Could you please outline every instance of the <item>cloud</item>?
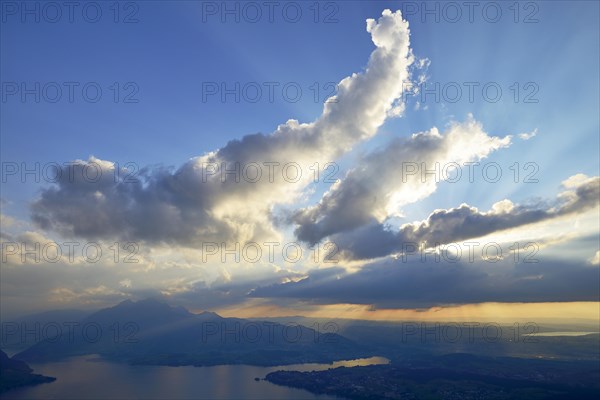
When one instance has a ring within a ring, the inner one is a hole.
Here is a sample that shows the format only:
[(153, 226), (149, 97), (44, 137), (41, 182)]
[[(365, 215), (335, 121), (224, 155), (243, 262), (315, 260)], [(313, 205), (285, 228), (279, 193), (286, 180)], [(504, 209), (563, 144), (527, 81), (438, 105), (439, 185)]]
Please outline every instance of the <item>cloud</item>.
[(590, 264), (595, 265), (600, 265), (600, 250), (595, 253), (595, 254), (590, 260)]
[(334, 235), (331, 239), (338, 247), (346, 259), (368, 259), (380, 257), (400, 252), (410, 243), (424, 244), (433, 248), (437, 244), (447, 244), (484, 236), (495, 232), (556, 218), (571, 214), (584, 212), (598, 206), (598, 198), (600, 198), (600, 178), (577, 174), (564, 181), (562, 185), (566, 190), (560, 193), (554, 202), (541, 202), (531, 205), (515, 205), (509, 200), (503, 200), (494, 204), (489, 211), (483, 212), (466, 204), (447, 210), (435, 210), (426, 220), (402, 225), (399, 230), (395, 231), (383, 224), (373, 220), (370, 224), (350, 232)]
[[(88, 238), (120, 238), (191, 246), (201, 241), (244, 241), (278, 237), (271, 220), (271, 210), (274, 205), (293, 202), (310, 181), (309, 166), (317, 162), (333, 161), (360, 142), (373, 136), (388, 117), (398, 115), (402, 107), (403, 82), (409, 80), (409, 68), (414, 59), (410, 47), (408, 23), (402, 17), (400, 11), (384, 10), (379, 20), (367, 19), (367, 28), (376, 47), (370, 57), (365, 71), (345, 78), (339, 83), (337, 96), (325, 103), (321, 117), (311, 123), (301, 123), (292, 119), (281, 125), (270, 135), (255, 134), (231, 141), (221, 149), (190, 160), (176, 170), (165, 168), (143, 168), (135, 179), (126, 182), (127, 170), (120, 174), (113, 163), (92, 157), (86, 161), (79, 160), (62, 170), (57, 184), (42, 191), (39, 199), (32, 204), (32, 220), (42, 228), (57, 231), (64, 235)], [(212, 172), (235, 169), (242, 170), (249, 166), (251, 178)], [(281, 169), (290, 162), (296, 163), (294, 168), (305, 172), (296, 182), (295, 170), (285, 175)], [(98, 168), (102, 175), (96, 183), (81, 175), (87, 172), (94, 178)], [(263, 176), (255, 182), (259, 167)]]
[[(336, 184), (325, 194), (317, 205), (300, 210), (293, 218), (297, 226), (295, 233), (300, 240), (314, 244), (331, 235), (355, 229), (369, 224), (375, 221), (382, 222), (389, 217), (399, 215), (402, 206), (419, 201), (435, 192), (438, 183), (444, 178), (443, 169), (457, 164), (461, 168), (463, 163), (480, 160), (488, 156), (493, 151), (510, 145), (510, 137), (499, 138), (490, 136), (483, 131), (483, 127), (470, 114), (466, 121), (459, 123), (452, 123), (442, 135), (435, 127), (428, 131), (412, 135), (409, 139), (399, 138), (390, 143), (387, 147), (368, 155), (360, 162), (360, 166), (348, 172), (344, 179)], [(427, 173), (436, 169), (441, 170), (439, 175)], [(447, 175), (453, 174), (447, 168)]]
[(526, 132), (518, 134), (518, 137), (523, 140), (528, 140), (536, 136), (537, 134), (538, 129), (537, 128), (530, 132)]
[(20, 259), (0, 263), (1, 272), (0, 289), (2, 293), (1, 311), (4, 316), (6, 311), (14, 314), (36, 312), (53, 308), (94, 308), (110, 306), (126, 298), (141, 299), (160, 296), (164, 297), (174, 304), (181, 305), (191, 309), (216, 309), (220, 307), (241, 305), (248, 300), (248, 293), (258, 286), (266, 286), (282, 282), (293, 282), (302, 279), (305, 275), (287, 269), (253, 270), (245, 276), (241, 271), (232, 271), (228, 279), (212, 280), (210, 274), (203, 272), (203, 266), (195, 265), (191, 268), (186, 265), (172, 263), (153, 269), (148, 273), (144, 264), (115, 264), (110, 260), (112, 253), (108, 260), (104, 259), (95, 264), (71, 263), (64, 259), (52, 264), (46, 261), (22, 263)]
[(17, 224), (17, 220), (11, 216), (0, 213), (0, 224), (3, 228), (4, 229), (8, 229), (15, 226)]
[(590, 268), (588, 263), (541, 259), (536, 263), (514, 263), (512, 255), (493, 263), (478, 260), (470, 264), (464, 256), (457, 263), (437, 262), (431, 253), (424, 262), (417, 256), (405, 261), (388, 259), (367, 265), (355, 273), (348, 273), (342, 268), (337, 267), (326, 270), (311, 271), (308, 278), (299, 281), (260, 287), (251, 292), (251, 296), (277, 302), (282, 299), (302, 301), (320, 305), (341, 303), (371, 305), (377, 309), (391, 309), (420, 308), (489, 302), (523, 303), (534, 302), (598, 301), (600, 290), (597, 284), (598, 268)]

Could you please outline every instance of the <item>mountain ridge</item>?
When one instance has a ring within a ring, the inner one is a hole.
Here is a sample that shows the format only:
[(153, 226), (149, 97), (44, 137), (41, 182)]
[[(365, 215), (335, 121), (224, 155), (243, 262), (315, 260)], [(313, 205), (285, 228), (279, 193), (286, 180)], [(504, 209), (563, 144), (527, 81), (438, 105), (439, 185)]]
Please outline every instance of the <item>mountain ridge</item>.
[(307, 362), (329, 362), (372, 355), (362, 346), (343, 336), (334, 333), (320, 332), (299, 324), (283, 324), (272, 322), (223, 317), (213, 312), (207, 311), (195, 314), (182, 307), (172, 306), (163, 301), (152, 299), (135, 301), (127, 300), (97, 311), (82, 320), (80, 324), (68, 332), (43, 340), (17, 354), (14, 358), (26, 361), (50, 361), (78, 355), (98, 354), (103, 357), (138, 364), (179, 365), (214, 365), (227, 364), (280, 365)]

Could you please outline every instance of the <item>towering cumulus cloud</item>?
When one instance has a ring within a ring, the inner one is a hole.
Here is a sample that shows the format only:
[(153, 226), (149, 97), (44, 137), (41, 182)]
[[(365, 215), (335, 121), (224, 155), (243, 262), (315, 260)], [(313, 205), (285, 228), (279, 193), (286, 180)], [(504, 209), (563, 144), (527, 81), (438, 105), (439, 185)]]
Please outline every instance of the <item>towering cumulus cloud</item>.
[[(321, 116), (311, 124), (290, 120), (268, 135), (256, 134), (229, 142), (225, 147), (187, 162), (175, 171), (164, 169), (144, 169), (134, 182), (116, 179), (113, 163), (94, 159), (76, 162), (62, 173), (58, 184), (41, 192), (41, 196), (32, 206), (32, 218), (39, 226), (66, 234), (92, 238), (113, 237), (191, 245), (200, 240), (255, 240), (276, 234), (270, 221), (270, 211), (275, 204), (292, 202), (309, 181), (308, 166), (316, 162), (332, 161), (361, 141), (371, 137), (389, 116), (399, 115), (404, 107), (401, 101), (403, 85), (409, 78), (409, 67), (414, 60), (409, 45), (409, 26), (399, 13), (385, 10), (379, 20), (367, 19), (367, 28), (376, 47), (364, 72), (354, 74), (341, 80), (335, 101), (326, 102)], [(81, 175), (93, 165), (94, 169), (101, 168), (103, 177), (93, 182)], [(222, 174), (226, 170), (244, 170), (251, 179), (241, 179), (233, 173)], [(282, 166), (294, 162), (294, 171), (282, 172)], [(297, 170), (305, 172), (297, 178)]]
[(294, 218), (297, 225), (296, 234), (299, 239), (313, 244), (328, 236), (361, 227), (375, 221), (381, 223), (388, 217), (397, 215), (403, 205), (416, 202), (432, 194), (443, 176), (429, 173), (439, 167), (440, 171), (447, 166), (457, 165), (461, 167), (463, 163), (482, 159), (495, 150), (510, 145), (510, 137), (500, 138), (488, 136), (479, 123), (470, 116), (464, 123), (452, 123), (444, 134), (440, 134), (436, 127), (426, 132), (415, 134), (409, 139), (398, 138), (385, 148), (368, 155), (358, 167), (350, 171), (344, 179), (329, 190), (317, 205), (299, 211)]

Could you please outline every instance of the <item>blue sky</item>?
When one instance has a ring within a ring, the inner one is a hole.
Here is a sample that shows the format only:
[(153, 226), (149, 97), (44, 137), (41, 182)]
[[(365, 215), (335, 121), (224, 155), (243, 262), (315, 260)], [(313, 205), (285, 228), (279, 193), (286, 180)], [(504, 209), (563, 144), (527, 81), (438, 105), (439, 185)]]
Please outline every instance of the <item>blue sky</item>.
[[(402, 8), (402, 2), (337, 2), (337, 8), (321, 6), (322, 19), (331, 12), (337, 23), (314, 23), (314, 11), (305, 4), (299, 23), (289, 23), (277, 11), (271, 24), (266, 15), (257, 23), (235, 22), (232, 15), (222, 24), (220, 14), (207, 16), (202, 24), (202, 2), (181, 2), (175, 7), (164, 2), (139, 2), (139, 9), (120, 10), (123, 15), (135, 11), (136, 23), (112, 23), (113, 13), (105, 4), (103, 18), (96, 24), (86, 22), (78, 12), (72, 25), (64, 17), (57, 23), (33, 23), (32, 15), (26, 24), (10, 14), (2, 25), (2, 81), (7, 82), (97, 82), (103, 88), (103, 99), (90, 105), (77, 90), (74, 103), (67, 102), (66, 91), (58, 103), (19, 102), (14, 95), (2, 104), (2, 160), (22, 162), (61, 162), (93, 156), (122, 163), (133, 162), (140, 166), (158, 163), (177, 166), (190, 158), (219, 148), (229, 140), (258, 132), (268, 133), (291, 117), (308, 123), (320, 113), (326, 85), (362, 68), (372, 45), (364, 30), (364, 16), (377, 14), (383, 7)], [(462, 119), (470, 111), (492, 134), (505, 135), (538, 129), (539, 137), (534, 141), (517, 145), (510, 153), (496, 155), (503, 166), (521, 160), (540, 164), (540, 184), (505, 189), (521, 198), (552, 193), (557, 189), (554, 177), (567, 177), (576, 172), (592, 174), (598, 171), (598, 44), (598, 3), (588, 1), (572, 3), (548, 1), (537, 3), (539, 10), (522, 6), (520, 20), (532, 13), (537, 23), (514, 23), (514, 13), (505, 3), (499, 23), (488, 23), (476, 8), (472, 25), (465, 14), (457, 23), (451, 23), (452, 14), (427, 15), (409, 15), (414, 53), (432, 60), (427, 75), (453, 98), (453, 87), (443, 86), (456, 81), (463, 90), (460, 101), (435, 103), (429, 94), (429, 107), (388, 123), (368, 146), (373, 146), (389, 137), (404, 136), (447, 123), (451, 118)], [(299, 82), (304, 94), (298, 103), (287, 102), (276, 88), (273, 104), (268, 101), (266, 88), (259, 102), (234, 102), (231, 95), (224, 104), (215, 95), (202, 102), (202, 82), (279, 83)], [(123, 90), (125, 82), (134, 82), (139, 88), (135, 104), (113, 103), (109, 86), (118, 81), (123, 96), (134, 89)], [(481, 86), (496, 81), (504, 92), (496, 104), (484, 100)], [(4, 198), (24, 201), (36, 188), (20, 184), (12, 186)], [(535, 88), (523, 89), (526, 82), (534, 82), (539, 90), (532, 98), (540, 101), (535, 105), (522, 102)], [(468, 193), (485, 207), (491, 204), (485, 187), (481, 193)], [(471, 104), (465, 82), (480, 82)], [(520, 87), (520, 102), (514, 102), (514, 89), (509, 89), (516, 81)], [(314, 81), (321, 85), (320, 101), (314, 102)], [(451, 204), (456, 203), (453, 193), (444, 193)], [(16, 206), (14, 211), (22, 215), (22, 207)]]
[[(465, 203), (485, 211), (504, 198), (519, 204), (555, 198), (563, 181), (577, 173), (592, 177), (599, 174), (600, 121), (599, 3), (594, 1), (546, 1), (517, 3), (518, 17), (512, 2), (492, 2), (503, 14), (494, 24), (480, 10), (490, 2), (483, 2), (475, 10), (473, 22), (469, 22), (465, 7), (457, 22), (451, 22), (452, 14), (422, 15), (422, 2), (345, 1), (341, 2), (294, 2), (304, 13), (296, 24), (288, 21), (290, 15), (277, 8), (270, 23), (265, 12), (256, 24), (224, 15), (207, 13), (216, 2), (143, 1), (121, 4), (117, 24), (109, 2), (98, 2), (103, 14), (97, 23), (89, 23), (77, 9), (71, 24), (64, 11), (59, 22), (34, 21), (31, 14), (22, 22), (19, 8), (15, 14), (2, 5), (0, 76), (3, 86), (0, 153), (3, 163), (61, 163), (92, 156), (124, 165), (130, 161), (140, 167), (160, 164), (179, 168), (190, 159), (224, 147), (229, 141), (256, 133), (269, 134), (290, 118), (308, 123), (320, 117), (329, 84), (363, 71), (374, 46), (365, 28), (366, 18), (378, 18), (384, 9), (402, 10), (410, 26), (412, 51), (417, 59), (427, 59), (429, 66), (414, 73), (427, 75), (426, 87), (438, 84), (454, 97), (452, 87), (461, 87), (463, 96), (456, 102), (429, 97), (416, 108), (421, 95), (407, 96), (406, 109), (400, 118), (388, 118), (373, 137), (355, 144), (352, 149), (333, 161), (341, 167), (336, 179), (361, 163), (362, 157), (399, 139), (437, 127), (441, 132), (452, 122), (465, 121), (470, 113), (490, 137), (513, 135), (512, 145), (489, 153), (485, 161), (499, 163), (503, 172), (502, 181), (490, 184), (477, 175), (475, 184), (462, 179), (457, 184), (441, 183), (432, 194), (402, 207), (402, 217), (388, 216), (392, 226), (423, 220), (435, 209), (450, 209)], [(30, 206), (50, 184), (10, 178), (2, 182), (3, 214), (30, 224)], [(203, 87), (212, 82), (228, 85), (277, 82), (272, 103), (265, 89), (257, 103), (214, 95), (203, 101)], [(13, 82), (30, 86), (52, 82), (78, 82), (73, 103), (69, 101), (65, 90), (57, 103), (48, 102), (44, 95), (38, 104), (28, 95), (23, 103), (19, 96), (4, 92)], [(280, 206), (291, 211), (316, 204), (331, 185), (321, 183), (290, 204)], [(525, 163), (535, 163), (537, 183), (512, 182), (510, 167), (517, 161), (523, 175)], [(85, 100), (80, 90), (89, 81), (102, 88), (102, 97), (96, 104)], [(287, 101), (281, 88), (290, 82), (303, 90), (298, 102)], [(498, 102), (487, 101), (481, 87), (492, 85), (503, 90)], [(475, 82), (474, 100), (469, 102), (466, 82)], [(517, 134), (537, 132), (530, 140), (520, 140)], [(287, 235), (293, 235), (294, 226), (279, 227)], [(113, 101), (115, 81), (119, 90), (118, 102)], [(128, 14), (138, 22), (122, 23)], [(122, 101), (134, 90), (131, 104)], [(429, 2), (430, 7), (444, 7), (444, 3)], [(227, 2), (232, 7), (243, 7), (243, 3)], [(315, 102), (314, 82), (320, 89)], [(593, 242), (586, 252), (598, 251)]]

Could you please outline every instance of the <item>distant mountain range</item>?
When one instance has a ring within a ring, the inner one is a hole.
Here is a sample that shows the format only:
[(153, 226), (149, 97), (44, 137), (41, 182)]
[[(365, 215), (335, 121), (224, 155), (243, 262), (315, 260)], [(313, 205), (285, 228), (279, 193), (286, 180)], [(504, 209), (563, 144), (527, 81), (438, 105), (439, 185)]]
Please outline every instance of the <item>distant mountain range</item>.
[(55, 326), (64, 327), (79, 322), (93, 312), (73, 309), (66, 309), (64, 310), (53, 310), (32, 314), (9, 320), (2, 320), (2, 333), (0, 337), (0, 347), (6, 349), (11, 349), (13, 352), (26, 349), (27, 348), (56, 332)]
[(242, 364), (268, 366), (312, 362), (330, 362), (373, 355), (362, 346), (338, 334), (321, 332), (298, 324), (248, 320), (236, 318), (225, 318), (210, 312), (194, 314), (182, 307), (175, 307), (155, 298), (138, 301), (126, 300), (113, 307), (103, 309), (85, 317), (77, 323), (70, 323), (54, 335), (50, 336), (17, 354), (14, 358), (26, 361), (51, 361), (77, 355), (98, 354), (104, 357), (136, 364), (171, 365), (192, 365), (203, 366), (227, 364)]

